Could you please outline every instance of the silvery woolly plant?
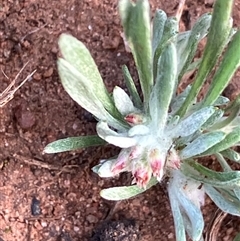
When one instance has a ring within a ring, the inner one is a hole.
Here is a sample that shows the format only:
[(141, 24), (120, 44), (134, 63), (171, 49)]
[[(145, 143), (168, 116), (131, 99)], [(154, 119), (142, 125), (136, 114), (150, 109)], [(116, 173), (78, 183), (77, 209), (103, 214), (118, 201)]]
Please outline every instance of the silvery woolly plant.
[[(60, 35), (59, 44), (62, 56), (58, 60), (58, 69), (61, 81), (65, 89), (74, 100), (97, 118), (97, 135), (90, 136), (72, 137), (56, 141), (46, 146), (45, 153), (56, 153), (90, 146), (111, 144), (122, 148), (118, 156), (108, 160), (101, 160), (99, 165), (92, 168), (100, 177), (114, 177), (123, 172), (132, 172), (132, 183), (128, 186), (114, 187), (100, 191), (102, 197), (111, 200), (121, 200), (129, 198), (143, 192), (164, 179), (167, 179), (167, 186), (176, 232), (176, 241), (186, 240), (186, 232), (193, 241), (201, 240), (204, 226), (203, 217), (200, 208), (204, 203), (206, 193), (220, 209), (233, 215), (240, 216), (240, 171), (232, 170), (229, 161), (240, 162), (240, 155), (235, 149), (240, 143), (240, 96), (232, 101), (220, 95), (240, 64), (240, 31), (233, 29), (231, 15), (233, 0), (216, 0), (212, 14), (205, 14), (198, 19), (190, 31), (179, 32), (179, 20), (174, 17), (167, 17), (165, 11), (157, 10), (151, 24), (149, 5), (148, 0), (139, 0), (134, 3), (129, 0), (119, 0), (119, 10), (126, 40), (132, 52), (136, 65), (142, 93), (139, 93), (127, 67), (123, 66), (123, 75), (128, 93), (116, 85), (111, 95), (107, 90), (96, 66), (89, 52), (82, 42), (67, 34)], [(199, 159), (210, 155), (214, 156), (221, 166), (223, 170), (217, 171), (207, 168)], [(178, 86), (189, 71), (196, 71), (193, 82), (179, 94)], [(195, 56), (198, 44), (207, 35), (207, 42), (201, 58), (196, 60)], [(196, 97), (206, 81), (210, 81), (209, 88), (201, 99)]]

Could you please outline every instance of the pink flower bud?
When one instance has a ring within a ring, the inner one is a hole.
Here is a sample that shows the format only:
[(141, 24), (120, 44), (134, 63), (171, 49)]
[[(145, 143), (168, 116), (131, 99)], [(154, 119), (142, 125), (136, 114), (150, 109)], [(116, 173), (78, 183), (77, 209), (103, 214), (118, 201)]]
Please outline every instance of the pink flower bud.
[(153, 176), (160, 180), (162, 178), (163, 174), (163, 169), (164, 161), (162, 156), (161, 158), (161, 156), (158, 149), (152, 149), (149, 156), (150, 165), (152, 170)]
[(112, 169), (111, 170), (115, 176), (121, 172), (125, 171), (125, 167), (126, 168), (129, 157), (129, 151), (128, 151), (125, 149), (123, 149), (119, 154), (119, 155), (115, 162), (112, 166)]
[(167, 159), (167, 167), (169, 167), (175, 169), (180, 169), (181, 163), (179, 156), (176, 150), (175, 149), (171, 149), (171, 152), (170, 150), (169, 155)]
[(124, 119), (131, 125), (143, 124), (141, 123), (143, 123), (145, 118), (144, 117), (143, 115), (134, 113), (130, 113), (132, 114), (128, 114), (127, 117), (126, 115)]
[(131, 150), (129, 157), (130, 160), (134, 159), (139, 158), (141, 154), (143, 151), (143, 147), (139, 145), (132, 147)]

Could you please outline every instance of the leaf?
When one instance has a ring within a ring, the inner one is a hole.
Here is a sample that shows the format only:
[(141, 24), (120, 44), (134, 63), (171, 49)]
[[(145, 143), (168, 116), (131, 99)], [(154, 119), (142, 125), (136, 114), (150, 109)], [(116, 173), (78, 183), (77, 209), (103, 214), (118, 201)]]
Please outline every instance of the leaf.
[(221, 131), (214, 131), (216, 132), (212, 132), (200, 135), (199, 137), (194, 140), (189, 144), (182, 150), (181, 150), (179, 154), (181, 159), (187, 159), (194, 156), (199, 155), (214, 145), (218, 143), (224, 139), (226, 135), (227, 134)]
[(211, 155), (215, 153), (220, 152), (232, 147), (237, 144), (240, 140), (240, 126), (239, 126), (235, 128), (228, 134), (226, 136), (223, 140), (212, 147), (210, 148), (206, 151), (201, 154), (201, 156)]
[(184, 224), (183, 218), (180, 210), (179, 203), (176, 197), (174, 192), (171, 191), (170, 187), (168, 187), (168, 192), (170, 203), (171, 208), (173, 216), (175, 229), (176, 241), (186, 241), (185, 227)]
[(231, 13), (233, 4), (233, 0), (219, 0), (215, 2), (214, 7), (211, 24), (209, 32), (206, 46), (204, 51), (202, 60), (198, 71), (190, 92), (184, 103), (177, 113), (180, 117), (184, 116), (188, 109), (192, 104), (193, 100), (198, 94), (202, 86), (208, 75), (216, 63), (225, 46), (229, 39), (230, 32), (232, 24), (231, 17)]
[(104, 162), (97, 165), (92, 168), (92, 171), (99, 175), (102, 178), (106, 178), (113, 177), (114, 175), (112, 171), (112, 167), (114, 160), (115, 159), (110, 159), (112, 160), (107, 160)]
[(149, 182), (146, 188), (141, 188), (136, 185), (128, 186), (114, 187), (106, 189), (103, 189), (100, 193), (101, 197), (102, 197), (105, 199), (115, 201), (123, 200), (131, 198), (139, 194), (144, 192), (150, 188), (158, 183), (158, 181), (154, 178), (152, 178)]
[(227, 149), (221, 152), (221, 154), (226, 158), (233, 161), (240, 163), (240, 154), (232, 149)]
[[(204, 226), (204, 222), (200, 208), (199, 208), (192, 203), (182, 192), (183, 191), (176, 190), (176, 197), (178, 200), (182, 208), (181, 209), (182, 214), (185, 213), (188, 222), (185, 221), (184, 224), (185, 227), (188, 231), (188, 233), (192, 240), (200, 240), (203, 230)], [(187, 225), (188, 223), (190, 224), (190, 227), (188, 227), (189, 225)]]
[(232, 171), (231, 167), (229, 165), (225, 159), (222, 154), (218, 153), (213, 154), (216, 156), (217, 160), (220, 164), (224, 172), (227, 171)]
[(58, 65), (58, 71), (64, 88), (68, 93), (72, 99), (76, 101), (78, 104), (91, 113), (99, 119), (105, 119), (106, 113), (105, 109), (103, 105), (96, 95), (92, 88), (92, 85), (88, 87), (86, 87), (87, 80), (86, 79), (79, 71), (68, 62), (65, 60), (60, 58), (57, 63)]
[[(177, 139), (176, 140), (176, 144), (178, 147), (182, 147), (180, 149), (186, 146), (186, 143), (190, 143), (191, 142), (195, 139), (199, 137), (201, 134), (202, 136), (202, 132), (199, 130), (190, 135), (185, 137), (181, 137)], [(171, 128), (170, 129), (171, 131)]]
[(229, 103), (230, 100), (226, 97), (222, 96), (219, 96), (215, 102), (213, 104), (214, 106), (218, 106), (227, 105), (225, 104)]
[(204, 183), (204, 187), (206, 191), (206, 192), (208, 195), (219, 208), (223, 211), (229, 213), (233, 215), (240, 216), (240, 201), (239, 203), (235, 203), (231, 201), (232, 200), (225, 197), (213, 187), (209, 185), (205, 184)]
[(233, 171), (217, 172), (207, 168), (198, 163), (194, 161), (190, 161), (186, 162), (186, 160), (182, 165), (182, 170), (184, 174), (185, 175), (193, 179), (206, 184), (221, 188), (239, 188), (240, 186), (240, 171)]
[(150, 133), (150, 130), (148, 126), (139, 124), (140, 125), (136, 125), (131, 128), (128, 132), (128, 136), (132, 137), (130, 136), (142, 135), (146, 135)]
[(238, 31), (238, 32), (234, 34), (233, 38), (229, 45), (217, 70), (217, 71), (213, 77), (212, 81), (205, 98), (203, 101), (203, 106), (206, 106), (211, 105), (216, 101), (219, 96), (229, 83), (235, 72), (238, 69), (240, 65), (240, 31)]
[[(199, 202), (199, 192), (197, 195), (195, 189), (201, 184), (190, 180), (189, 180), (178, 171), (173, 171), (171, 177), (169, 184), (168, 189), (169, 196), (172, 195), (174, 200), (178, 202), (178, 204), (183, 220), (184, 227), (187, 231), (192, 240), (200, 240), (204, 226), (204, 222), (201, 210), (194, 201)], [(190, 188), (187, 196), (187, 189)], [(174, 219), (175, 222), (175, 216)]]
[(237, 188), (233, 190), (234, 192), (234, 193), (240, 202), (240, 189), (238, 188)]
[[(236, 121), (239, 116), (240, 112), (240, 103), (238, 103), (238, 105), (233, 108), (232, 107), (229, 115), (227, 118), (223, 118), (223, 120), (216, 123), (210, 128), (213, 129), (219, 129), (223, 128), (224, 130), (225, 126), (227, 129), (233, 121), (234, 122), (235, 119)], [(239, 102), (240, 98), (237, 98), (237, 101)]]
[(147, 0), (138, 0), (135, 4), (128, 0), (119, 0), (119, 10), (125, 35), (130, 48), (133, 54), (134, 59), (137, 67), (139, 77), (144, 99), (145, 107), (148, 102), (153, 84), (152, 67), (152, 59), (151, 38), (150, 13), (149, 4)]
[(196, 53), (198, 43), (207, 35), (210, 26), (211, 18), (211, 14), (207, 13), (201, 16), (194, 25), (190, 33), (187, 43), (183, 52), (179, 55), (178, 68), (179, 78), (179, 82), (182, 78), (182, 77), (186, 72), (190, 63), (191, 63)]
[(58, 65), (58, 71), (64, 88), (71, 98), (75, 101), (81, 106), (100, 120), (104, 120), (108, 122), (112, 126), (117, 129), (121, 130), (128, 126), (126, 123), (124, 124), (118, 120), (113, 117), (107, 112), (102, 103), (95, 94), (97, 93), (92, 89), (92, 85), (88, 83), (87, 79), (76, 69), (69, 63), (65, 60), (60, 58), (57, 63)]
[(239, 179), (240, 177), (240, 171), (230, 171), (220, 172), (214, 171), (200, 164), (195, 161), (191, 160), (185, 162), (192, 167), (198, 172), (202, 175), (209, 178), (224, 182), (229, 181), (231, 181), (235, 179)]
[(103, 121), (101, 121), (97, 123), (97, 132), (100, 138), (101, 137), (103, 139), (104, 139), (108, 136), (124, 136), (120, 134), (110, 128), (109, 127), (107, 123)]
[(163, 53), (161, 58), (158, 64), (158, 71), (156, 79), (156, 83), (154, 87), (151, 95), (149, 108), (151, 117), (154, 118), (152, 123), (157, 123), (159, 131), (162, 131), (165, 126), (167, 121), (169, 108), (175, 88), (177, 79), (176, 75), (177, 73), (177, 63), (176, 48), (174, 44), (170, 43), (166, 48)]
[(137, 91), (136, 87), (132, 78), (126, 65), (123, 65), (122, 69), (123, 73), (123, 76), (127, 87), (135, 107), (139, 108), (137, 109), (142, 109), (142, 102), (140, 97)]
[(107, 140), (105, 141), (113, 145), (117, 146), (121, 148), (127, 148), (132, 147), (137, 144), (137, 140), (134, 138), (127, 137), (115, 136), (108, 136), (104, 139)]
[(171, 115), (175, 115), (174, 114), (181, 106), (185, 100), (190, 91), (191, 87), (191, 85), (188, 85), (183, 91), (183, 92), (176, 96), (172, 99), (170, 109), (172, 110)]
[(210, 106), (211, 107), (206, 107), (199, 110), (195, 112), (186, 118), (181, 121), (176, 127), (176, 128), (172, 130), (172, 136), (173, 134), (175, 138), (188, 136), (192, 134), (196, 131), (200, 129), (203, 124), (208, 120), (210, 116), (214, 113), (216, 109), (214, 107)]
[(216, 109), (215, 111), (209, 118), (202, 126), (201, 128), (204, 130), (210, 129), (209, 130), (209, 131), (218, 130), (218, 127), (217, 129), (213, 128), (214, 124), (220, 121), (224, 114), (224, 111), (220, 109)]
[(89, 136), (71, 137), (67, 138), (58, 140), (53, 142), (49, 144), (45, 147), (43, 152), (46, 153), (57, 153), (66, 151), (75, 150), (91, 146), (95, 146), (102, 145), (106, 144), (106, 142), (96, 135), (92, 135), (94, 136)]
[[(78, 81), (82, 81), (86, 89), (90, 87), (93, 92), (109, 113), (117, 119), (121, 119), (121, 115), (117, 111), (109, 94), (107, 91), (97, 67), (90, 53), (83, 43), (78, 40), (72, 36), (67, 34), (62, 34), (59, 39), (59, 46), (62, 54), (65, 60), (79, 72), (83, 78)], [(71, 68), (68, 69), (71, 71)]]
[(163, 34), (165, 23), (167, 19), (167, 17), (166, 13), (162, 10), (157, 9), (154, 16), (153, 21), (153, 27), (152, 34), (153, 32), (152, 42), (153, 56), (154, 56), (156, 48), (157, 48), (159, 44), (162, 40)]
[(115, 105), (119, 112), (124, 116), (135, 111), (136, 111), (130, 98), (124, 90), (117, 86), (116, 86), (113, 91), (113, 96)]
[[(187, 48), (188, 41), (191, 34), (191, 31), (184, 31), (186, 32), (182, 32), (178, 33), (176, 43), (177, 55), (178, 59), (178, 74), (179, 74), (181, 67), (179, 67), (179, 65), (183, 65), (187, 57), (188, 52), (189, 50)], [(182, 60), (183, 62), (183, 63), (181, 62)], [(187, 49), (188, 51), (186, 51)]]
[(78, 40), (74, 37), (68, 34), (62, 34), (59, 39), (59, 45), (63, 58), (81, 73), (83, 76), (91, 81), (92, 85), (94, 85), (94, 89), (97, 90), (101, 91), (105, 93), (106, 89), (103, 83), (101, 76), (95, 63), (90, 53), (86, 47), (82, 42)]
[(240, 103), (240, 94), (238, 94), (236, 98), (232, 101), (231, 101), (227, 107), (225, 109), (226, 112), (230, 112), (231, 114), (231, 110), (232, 112), (235, 108), (239, 107)]
[(123, 148), (127, 148), (135, 145), (136, 143), (137, 145), (137, 141), (135, 138), (131, 137), (127, 137), (126, 134), (120, 134), (116, 132), (109, 128), (108, 124), (105, 122), (100, 121), (97, 125), (97, 132), (99, 136), (107, 142), (116, 146)]
[[(218, 153), (214, 155), (218, 158), (217, 159), (219, 162), (224, 172), (225, 171), (232, 171), (231, 167), (228, 164), (224, 158), (222, 154)], [(233, 189), (233, 191), (235, 195), (235, 196), (240, 202), (240, 190), (238, 186), (237, 188)], [(230, 148), (229, 150), (231, 150)]]
[(159, 41), (158, 45), (155, 51), (153, 58), (153, 77), (155, 81), (157, 74), (159, 66), (158, 66), (160, 59), (161, 56), (166, 47), (172, 42), (175, 42), (178, 32), (178, 22), (176, 18), (174, 17), (169, 17), (171, 18), (167, 18), (167, 19), (165, 22), (164, 28), (162, 36), (161, 41)]
[(202, 58), (199, 58), (193, 61), (193, 62), (189, 64), (184, 75), (186, 74), (187, 76), (188, 72), (190, 72), (194, 71), (198, 69), (202, 60)]

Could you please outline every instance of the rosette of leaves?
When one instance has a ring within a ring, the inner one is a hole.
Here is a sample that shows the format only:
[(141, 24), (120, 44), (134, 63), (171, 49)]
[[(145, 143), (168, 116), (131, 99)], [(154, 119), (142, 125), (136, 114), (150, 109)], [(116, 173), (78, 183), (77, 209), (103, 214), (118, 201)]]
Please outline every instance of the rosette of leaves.
[[(110, 200), (123, 200), (134, 196), (143, 192), (164, 179), (168, 178), (167, 187), (176, 230), (176, 240), (186, 240), (186, 232), (192, 240), (201, 240), (204, 224), (200, 206), (204, 204), (204, 198), (205, 192), (221, 210), (240, 217), (240, 171), (233, 170), (227, 161), (240, 162), (240, 154), (233, 149), (240, 144), (240, 96), (231, 101), (221, 95), (240, 63), (240, 32), (232, 28), (231, 15), (233, 0), (216, 0), (212, 14), (205, 14), (198, 19), (191, 30), (184, 32), (178, 32), (179, 21), (174, 17), (167, 17), (164, 11), (157, 10), (151, 26), (149, 5), (147, 0), (138, 0), (135, 4), (129, 0), (120, 0), (119, 9), (125, 36), (135, 61), (142, 93), (139, 93), (127, 67), (123, 66), (123, 75), (128, 92), (119, 87), (115, 87), (112, 94), (108, 93), (95, 63), (85, 45), (72, 36), (65, 34), (60, 35), (59, 46), (63, 57), (58, 59), (58, 69), (61, 81), (68, 94), (80, 105), (95, 116), (97, 120), (97, 135), (89, 136), (71, 137), (53, 142), (46, 146), (44, 151), (49, 154), (97, 145), (111, 144), (122, 148), (118, 156), (109, 160), (103, 160), (92, 169), (101, 177), (112, 177), (118, 175), (122, 172), (131, 172), (133, 177), (132, 185), (126, 186), (109, 188), (101, 191), (101, 196)], [(215, 171), (199, 163), (199, 158), (214, 155), (222, 167), (222, 171)], [(196, 71), (194, 79), (180, 94), (177, 87), (189, 71)], [(207, 36), (207, 42), (201, 58), (196, 60), (195, 56), (199, 42)], [(211, 83), (203, 98), (197, 98), (199, 92), (207, 80)]]

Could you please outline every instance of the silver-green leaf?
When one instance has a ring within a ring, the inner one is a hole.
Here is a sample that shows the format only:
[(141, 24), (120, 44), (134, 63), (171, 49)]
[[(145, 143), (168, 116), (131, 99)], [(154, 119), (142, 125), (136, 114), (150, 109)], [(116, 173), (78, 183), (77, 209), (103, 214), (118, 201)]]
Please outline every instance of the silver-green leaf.
[(94, 135), (92, 136), (87, 136), (73, 137), (69, 137), (64, 139), (60, 139), (49, 144), (45, 147), (43, 152), (46, 153), (57, 153), (66, 151), (75, 150), (82, 148), (93, 146), (103, 145), (107, 143), (98, 136)]
[(100, 193), (101, 197), (102, 197), (108, 200), (116, 201), (128, 199), (133, 197), (139, 194), (144, 192), (148, 189), (157, 184), (159, 182), (154, 178), (152, 178), (145, 189), (143, 188), (141, 188), (136, 185), (128, 186), (114, 187), (106, 189), (103, 189)]

